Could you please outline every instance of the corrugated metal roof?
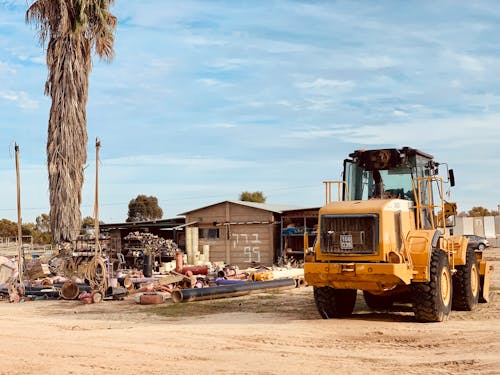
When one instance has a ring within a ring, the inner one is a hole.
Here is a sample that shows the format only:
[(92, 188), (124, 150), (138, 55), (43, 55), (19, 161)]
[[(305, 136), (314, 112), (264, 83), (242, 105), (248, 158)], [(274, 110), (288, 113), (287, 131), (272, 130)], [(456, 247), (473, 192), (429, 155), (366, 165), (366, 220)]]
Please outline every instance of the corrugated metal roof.
[(301, 207), (297, 206), (287, 205), (283, 205), (271, 204), (251, 202), (246, 201), (232, 200), (227, 200), (225, 201), (219, 202), (209, 205), (188, 211), (180, 214), (181, 215), (185, 215), (197, 211), (210, 207), (228, 202), (234, 204), (255, 208), (263, 210), (277, 213), (281, 213), (288, 210), (300, 209)]
[(116, 229), (123, 228), (146, 227), (168, 227), (168, 226), (172, 227), (177, 226), (185, 222), (185, 217), (176, 216), (178, 217), (164, 219), (160, 219), (148, 221), (133, 222), (113, 223), (100, 224), (99, 227), (102, 229)]
[(287, 205), (282, 205), (272, 204), (260, 203), (244, 201), (228, 201), (232, 203), (243, 205), (251, 207), (265, 210), (273, 212), (282, 213), (283, 211), (296, 209), (300, 209), (302, 207), (297, 206)]

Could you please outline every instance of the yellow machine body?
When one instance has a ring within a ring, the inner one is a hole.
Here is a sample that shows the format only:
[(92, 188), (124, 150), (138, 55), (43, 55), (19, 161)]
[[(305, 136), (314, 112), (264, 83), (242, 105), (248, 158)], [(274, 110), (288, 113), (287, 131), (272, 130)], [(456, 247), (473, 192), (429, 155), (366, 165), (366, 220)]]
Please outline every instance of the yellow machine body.
[[(339, 188), (339, 201), (331, 201), (331, 195), (328, 187), (326, 197), (327, 203), (319, 211), (318, 235), (314, 247), (305, 251), (304, 275), (308, 284), (317, 287), (328, 286), (337, 289), (355, 289), (367, 291), (376, 295), (393, 295), (407, 291), (412, 283), (429, 283), (431, 256), (434, 249), (441, 249), (448, 254), (451, 274), (455, 273), (455, 267), (465, 265), (468, 239), (464, 237), (450, 235), (446, 227), (447, 220), (456, 213), (456, 204), (444, 201), (443, 179), (437, 175), (413, 176), (411, 183), (413, 190), (409, 195), (414, 199), (389, 198), (349, 200), (348, 184), (344, 181), (331, 181), (326, 184), (337, 183)], [(486, 302), (489, 298), (489, 281), (492, 268), (482, 257), (482, 252), (476, 252), (481, 283), (482, 297)], [(437, 185), (438, 196), (432, 196), (432, 184)], [(343, 186), (344, 199), (340, 197), (341, 186)]]

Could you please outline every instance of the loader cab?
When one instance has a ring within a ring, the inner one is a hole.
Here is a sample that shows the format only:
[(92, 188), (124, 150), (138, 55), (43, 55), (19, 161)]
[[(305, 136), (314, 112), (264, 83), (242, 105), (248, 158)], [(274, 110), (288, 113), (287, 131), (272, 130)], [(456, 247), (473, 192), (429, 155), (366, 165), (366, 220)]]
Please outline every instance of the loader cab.
[[(403, 199), (412, 201), (414, 205), (433, 206), (433, 188), (431, 184), (421, 184), (415, 187), (415, 179), (438, 175), (438, 163), (433, 161), (433, 156), (412, 148), (406, 147), (399, 149), (358, 150), (348, 156), (351, 158), (344, 161), (344, 179), (346, 183), (343, 193), (343, 200), (395, 199)], [(423, 211), (422, 220), (427, 221), (422, 227), (430, 227), (431, 223), (428, 219), (433, 213), (428, 208)], [(419, 194), (419, 199), (416, 199), (415, 194)]]

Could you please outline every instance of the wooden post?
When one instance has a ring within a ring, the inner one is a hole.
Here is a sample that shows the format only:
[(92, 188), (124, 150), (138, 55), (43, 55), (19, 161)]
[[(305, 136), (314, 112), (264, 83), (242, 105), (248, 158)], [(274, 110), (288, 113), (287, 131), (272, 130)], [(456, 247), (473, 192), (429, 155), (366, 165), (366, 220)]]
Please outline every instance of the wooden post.
[(19, 146), (15, 143), (15, 161), (16, 169), (17, 191), (17, 209), (18, 221), (17, 225), (18, 229), (18, 237), (17, 241), (18, 251), (18, 273), (19, 287), (20, 291), (24, 294), (24, 284), (23, 280), (24, 264), (24, 254), (22, 246), (22, 227), (21, 208), (20, 185), (20, 179), (19, 156)]
[(96, 138), (96, 161), (95, 184), (95, 190), (94, 213), (94, 226), (95, 246), (95, 250), (96, 254), (100, 254), (100, 249), (101, 251), (99, 240), (99, 219), (98, 210), (99, 204), (98, 200), (99, 196), (98, 191), (98, 179), (99, 153), (101, 144), (98, 138)]

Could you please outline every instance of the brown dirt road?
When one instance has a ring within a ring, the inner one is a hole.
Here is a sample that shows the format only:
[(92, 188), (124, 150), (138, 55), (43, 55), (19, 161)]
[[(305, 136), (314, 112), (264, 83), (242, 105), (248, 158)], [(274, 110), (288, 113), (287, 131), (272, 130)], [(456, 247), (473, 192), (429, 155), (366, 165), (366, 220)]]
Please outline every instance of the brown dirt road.
[(450, 319), (443, 323), (424, 324), (415, 322), (412, 312), (404, 305), (387, 312), (371, 312), (359, 294), (354, 314), (350, 319), (322, 320), (315, 309), (311, 287), (221, 300), (151, 306), (136, 305), (131, 298), (86, 306), (74, 301), (43, 301), (15, 304), (0, 302), (0, 374), (274, 374), (500, 374), (500, 249), (487, 249), (486, 254), (498, 270), (493, 274), (492, 289), (496, 296), (490, 304), (482, 304), (473, 312), (452, 312)]

